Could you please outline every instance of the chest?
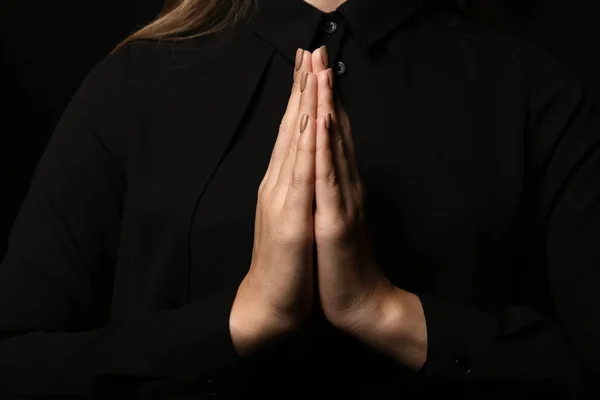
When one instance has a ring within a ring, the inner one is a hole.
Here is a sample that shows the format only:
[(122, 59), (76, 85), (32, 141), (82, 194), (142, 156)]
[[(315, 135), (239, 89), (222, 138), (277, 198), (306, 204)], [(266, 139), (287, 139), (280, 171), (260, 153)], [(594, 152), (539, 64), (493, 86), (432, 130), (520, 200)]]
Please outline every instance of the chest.
[[(516, 256), (517, 236), (523, 179), (522, 121), (488, 95), (483, 102), (480, 88), (446, 79), (407, 79), (413, 72), (384, 65), (381, 70), (368, 76), (340, 82), (339, 98), (350, 117), (359, 171), (367, 189), (367, 214), (379, 262), (393, 282), (408, 290), (423, 290), (454, 296), (474, 296), (486, 286), (477, 283), (482, 277), (508, 276), (510, 272), (500, 268)], [(128, 213), (136, 248), (141, 249), (135, 269), (145, 293), (163, 293), (164, 301), (179, 298), (178, 290), (187, 290), (190, 298), (205, 296), (222, 287), (239, 284), (250, 265), (253, 245), (257, 190), (266, 171), (281, 119), (287, 103), (291, 79), (275, 63), (253, 89), (228, 103), (224, 97), (198, 105), (192, 93), (175, 93), (177, 108), (164, 103), (147, 114), (137, 129), (136, 155), (133, 159)]]

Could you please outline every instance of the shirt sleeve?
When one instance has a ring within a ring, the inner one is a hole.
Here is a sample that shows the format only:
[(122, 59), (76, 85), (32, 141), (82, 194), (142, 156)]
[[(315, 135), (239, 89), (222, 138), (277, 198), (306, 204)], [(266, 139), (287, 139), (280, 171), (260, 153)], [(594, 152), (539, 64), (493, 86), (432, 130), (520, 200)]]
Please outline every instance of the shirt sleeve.
[(536, 46), (528, 47), (530, 96), (529, 104), (530, 124), (527, 136), (531, 165), (537, 177), (535, 191), (539, 192), (541, 218), (545, 235), (545, 269), (554, 304), (554, 315), (544, 315), (529, 307), (515, 305), (492, 313), (453, 303), (429, 295), (420, 295), (427, 322), (428, 348), (427, 360), (421, 371), (426, 376), (460, 381), (477, 380), (493, 381), (502, 378), (528, 386), (545, 387), (552, 391), (563, 391), (586, 398), (600, 398), (600, 314), (600, 177), (600, 114), (597, 106), (590, 102), (578, 82), (553, 59)]
[(229, 314), (238, 287), (232, 287), (206, 299), (196, 301), (177, 309), (150, 312), (117, 322), (109, 322), (110, 297), (115, 268), (126, 185), (127, 146), (123, 128), (123, 105), (129, 49), (125, 47), (97, 64), (81, 85), (64, 113), (37, 166), (27, 194), (19, 210), (11, 231), (6, 255), (0, 266), (0, 393), (19, 395), (24, 394), (85, 395), (106, 381), (133, 382), (141, 380), (198, 381), (213, 382), (212, 372), (227, 370), (239, 361), (229, 333)]

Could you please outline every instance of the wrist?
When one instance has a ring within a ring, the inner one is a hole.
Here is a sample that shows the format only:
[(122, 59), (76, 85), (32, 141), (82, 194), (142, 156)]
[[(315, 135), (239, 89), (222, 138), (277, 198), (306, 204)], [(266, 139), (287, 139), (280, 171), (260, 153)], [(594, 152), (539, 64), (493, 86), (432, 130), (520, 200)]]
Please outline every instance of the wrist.
[(411, 304), (410, 297), (416, 295), (395, 287), (381, 298), (379, 307), (381, 312), (375, 315), (371, 323), (373, 334), (378, 335), (382, 341), (391, 336), (400, 341), (407, 340), (410, 335), (411, 327)]
[(351, 334), (359, 340), (382, 352), (391, 356), (409, 368), (415, 371), (419, 370), (426, 360), (427, 348), (427, 338), (426, 323), (421, 303), (417, 295), (398, 288), (394, 287), (390, 291), (377, 298), (371, 309), (371, 316), (366, 320), (361, 329), (355, 329)]
[(280, 315), (273, 310), (268, 306), (262, 300), (247, 289), (243, 281), (239, 288), (231, 310), (229, 321), (229, 325), (232, 341), (237, 351), (240, 356), (246, 356), (259, 350), (263, 347), (278, 341), (294, 331), (298, 328), (299, 322), (292, 319)]
[(372, 286), (371, 292), (365, 296), (363, 300), (352, 309), (347, 311), (336, 321), (332, 321), (335, 326), (350, 335), (360, 339), (365, 336), (375, 335), (379, 332), (388, 324), (391, 319), (396, 319), (401, 310), (390, 307), (392, 297), (397, 289), (387, 280), (382, 279), (377, 284)]

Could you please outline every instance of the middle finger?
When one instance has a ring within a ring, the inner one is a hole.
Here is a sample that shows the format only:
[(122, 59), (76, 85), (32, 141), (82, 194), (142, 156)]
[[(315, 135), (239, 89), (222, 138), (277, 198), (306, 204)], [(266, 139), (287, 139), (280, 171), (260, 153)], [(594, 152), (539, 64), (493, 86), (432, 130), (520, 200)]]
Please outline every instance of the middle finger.
[(302, 121), (302, 115), (307, 114), (309, 119), (313, 120), (316, 119), (317, 103), (317, 80), (315, 75), (311, 73), (307, 73), (305, 85), (301, 95), (299, 108), (293, 131), (293, 135), (287, 155), (280, 170), (276, 185), (276, 190), (278, 190), (280, 195), (286, 196), (292, 177), (292, 172), (295, 161), (302, 122), (307, 123), (306, 121)]
[(345, 207), (349, 206), (348, 202), (352, 200), (352, 178), (344, 137), (341, 132), (333, 95), (331, 78), (332, 74), (332, 69), (330, 68), (318, 74), (318, 117), (326, 119), (330, 115), (329, 142), (331, 148), (334, 166), (339, 182), (340, 189)]
[(294, 71), (294, 81), (285, 113), (282, 119), (279, 131), (272, 153), (271, 158), (266, 174), (266, 190), (268, 194), (271, 191), (277, 180), (285, 158), (290, 148), (290, 145), (294, 139), (294, 131), (295, 123), (297, 118), (301, 95), (302, 75), (312, 71), (311, 53), (305, 50), (299, 49), (296, 62), (299, 64), (300, 68)]

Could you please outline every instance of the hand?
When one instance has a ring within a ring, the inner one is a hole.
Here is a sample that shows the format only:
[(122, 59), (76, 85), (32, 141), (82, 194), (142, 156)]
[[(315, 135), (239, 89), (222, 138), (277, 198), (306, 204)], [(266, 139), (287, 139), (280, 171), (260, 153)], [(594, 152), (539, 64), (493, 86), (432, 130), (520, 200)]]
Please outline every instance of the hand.
[(310, 314), (314, 294), (313, 271), (313, 245), (314, 241), (313, 208), (315, 173), (317, 86), (316, 78), (312, 73), (311, 52), (298, 49), (293, 85), (287, 108), (283, 117), (267, 171), (258, 189), (253, 252), (250, 269), (240, 286), (231, 311), (230, 322), (231, 335), (238, 352), (244, 354), (264, 343), (292, 332), (303, 324)]
[(316, 204), (314, 223), (317, 258), (318, 288), (324, 313), (332, 324), (344, 330), (356, 330), (368, 322), (381, 303), (380, 300), (389, 294), (394, 288), (373, 258), (365, 217), (365, 189), (361, 181), (355, 158), (354, 145), (351, 133), (349, 117), (339, 102), (334, 103), (332, 69), (326, 69), (327, 61), (327, 50), (323, 47), (312, 54), (313, 72), (318, 76), (318, 94), (316, 172), (315, 192)]

